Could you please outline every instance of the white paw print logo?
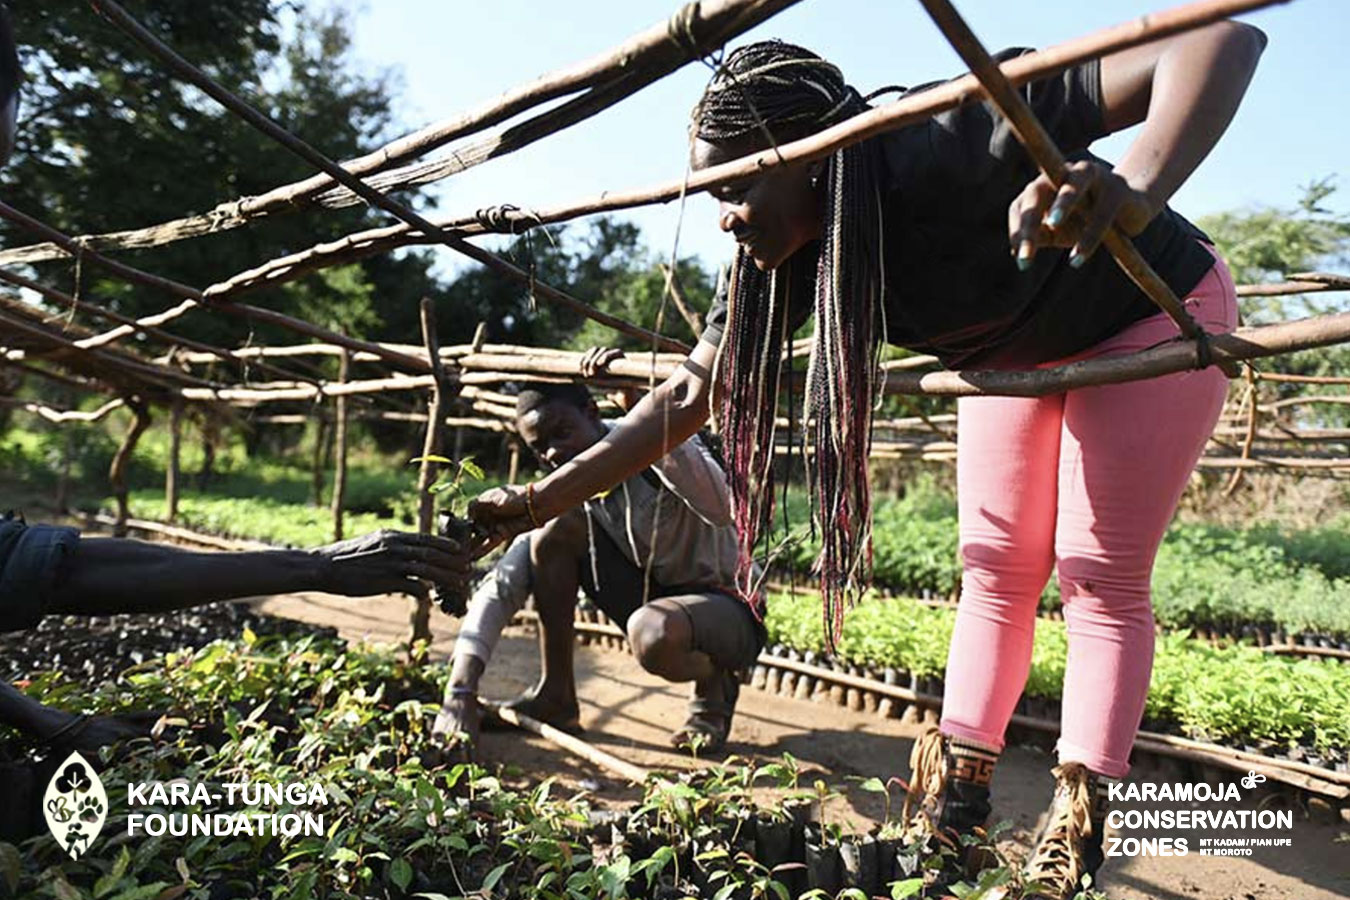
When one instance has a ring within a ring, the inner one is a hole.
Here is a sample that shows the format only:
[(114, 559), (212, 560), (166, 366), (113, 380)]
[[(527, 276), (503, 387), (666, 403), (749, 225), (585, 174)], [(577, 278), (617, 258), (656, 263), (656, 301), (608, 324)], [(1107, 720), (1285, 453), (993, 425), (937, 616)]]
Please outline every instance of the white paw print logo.
[(78, 752), (72, 752), (52, 778), (44, 795), (43, 804), (44, 814), (51, 833), (73, 859), (78, 859), (88, 848), (100, 831), (107, 818), (108, 802), (104, 787), (96, 772)]

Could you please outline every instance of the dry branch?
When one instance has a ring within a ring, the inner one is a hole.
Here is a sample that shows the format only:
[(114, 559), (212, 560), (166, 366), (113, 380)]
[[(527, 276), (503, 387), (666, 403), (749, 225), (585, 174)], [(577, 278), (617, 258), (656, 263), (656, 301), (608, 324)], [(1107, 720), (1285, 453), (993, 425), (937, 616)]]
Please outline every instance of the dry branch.
[[(89, 0), (96, 10), (140, 44), (179, 77), (195, 86), (254, 128), (349, 189), (375, 207), (383, 210), (408, 225), (503, 275), (528, 285), (531, 292), (632, 337), (651, 342), (654, 347), (678, 351), (690, 350), (684, 344), (623, 321), (535, 279), (532, 273), (526, 272), (502, 258), (437, 227), (405, 204), (371, 187), (301, 139), (291, 134), (183, 58), (151, 33), (112, 0)], [(212, 296), (209, 288), (205, 296)]]
[[(435, 495), (430, 491), (436, 475), (436, 465), (431, 457), (441, 455), (444, 408), (451, 391), (441, 359), (434, 306), (430, 297), (423, 297), (420, 302), (420, 321), (426, 355), (433, 368), (433, 380), (417, 484), (418, 506), (418, 532), (430, 535), (434, 530)], [(418, 641), (431, 642), (430, 619), (430, 597), (422, 596), (415, 599), (410, 623), (412, 627), (409, 648), (411, 652)], [(418, 658), (414, 652), (410, 658)]]
[(690, 327), (693, 334), (697, 337), (701, 335), (704, 327), (702, 320), (697, 311), (693, 308), (684, 292), (675, 270), (665, 263), (660, 263), (660, 270), (665, 277), (668, 291), (673, 303), (682, 317)]
[[(1082, 387), (1151, 378), (1194, 368), (1196, 352), (1194, 341), (1178, 339), (1161, 346), (1126, 355), (1092, 359), (1048, 369), (1029, 371), (948, 371), (921, 373), (889, 372), (884, 389), (887, 394), (1043, 396)], [(1350, 341), (1350, 312), (1239, 330), (1230, 334), (1216, 334), (1209, 337), (1215, 364), (1277, 355)]]
[[(13, 285), (31, 290), (53, 302), (96, 317), (119, 323), (119, 327), (99, 335), (95, 335), (76, 341), (74, 346), (84, 349), (96, 349), (131, 334), (143, 334), (175, 347), (188, 347), (209, 362), (222, 361), (238, 363), (227, 351), (198, 341), (163, 331), (154, 322), (159, 316), (148, 317), (145, 321), (135, 319), (105, 307), (92, 304), (23, 276), (0, 269), (0, 279)], [(260, 362), (259, 368), (284, 377), (303, 377), (266, 362)]]
[(0, 397), (0, 405), (6, 405), (38, 415), (47, 421), (57, 424), (72, 422), (91, 423), (100, 421), (109, 413), (124, 406), (126, 401), (119, 399), (109, 401), (94, 411), (57, 410), (40, 403), (9, 397)]
[(488, 711), (499, 718), (522, 729), (530, 731), (579, 756), (635, 783), (643, 783), (649, 774), (647, 770), (625, 761), (578, 738), (552, 726), (532, 718), (504, 705), (489, 705)]
[[(348, 437), (347, 395), (339, 394), (335, 405), (334, 448), (334, 461), (335, 469), (331, 503), (333, 526), (333, 541), (341, 541), (344, 536), (344, 506), (347, 475)], [(338, 378), (340, 385), (345, 383), (349, 378), (350, 358), (345, 352), (340, 358)]]
[[(673, 18), (661, 21), (610, 50), (522, 85), (471, 111), (412, 133), (341, 166), (355, 176), (369, 175), (426, 153), (454, 140), (501, 123), (536, 106), (583, 90), (587, 94), (468, 148), (458, 150), (448, 159), (370, 180), (381, 189), (419, 184), (455, 173), (454, 161), (473, 155), (478, 162), (521, 147), (595, 113), (721, 45), (797, 1), (789, 0), (703, 0), (686, 5)], [(138, 229), (86, 236), (83, 240), (88, 248), (101, 251), (152, 247), (236, 228), (253, 219), (299, 210), (315, 200), (329, 206), (348, 205), (351, 195), (326, 175), (317, 175), (258, 194), (218, 204), (212, 211)], [(60, 248), (49, 242), (0, 252), (0, 265), (37, 262), (62, 257)]]
[[(158, 315), (137, 320), (141, 323), (160, 325), (201, 305), (204, 299), (202, 293), (196, 289), (119, 262), (82, 246), (70, 237), (0, 201), (0, 218), (47, 238), (72, 257), (96, 264), (125, 281), (158, 289), (183, 299), (182, 303)], [(416, 371), (425, 371), (430, 368), (425, 361), (386, 350), (377, 344), (353, 338), (274, 311), (237, 303), (214, 305), (214, 309), (281, 326), (299, 334), (340, 345), (349, 350), (369, 352), (381, 357), (386, 362)]]

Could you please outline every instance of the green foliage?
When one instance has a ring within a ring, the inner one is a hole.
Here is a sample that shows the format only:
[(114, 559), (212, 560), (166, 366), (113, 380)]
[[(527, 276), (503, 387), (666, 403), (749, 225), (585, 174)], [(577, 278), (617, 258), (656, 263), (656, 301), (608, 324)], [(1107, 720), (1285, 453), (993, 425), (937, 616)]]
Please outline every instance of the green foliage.
[[(1343, 273), (1350, 264), (1350, 215), (1329, 210), (1323, 203), (1336, 192), (1335, 178), (1327, 177), (1305, 185), (1303, 198), (1295, 209), (1259, 208), (1218, 214), (1198, 220), (1228, 263), (1238, 284), (1281, 280), (1295, 273), (1317, 270)], [(1245, 323), (1262, 324), (1347, 310), (1347, 294), (1332, 292), (1274, 297), (1243, 297), (1239, 303)], [(1338, 375), (1350, 368), (1350, 348), (1339, 346), (1288, 354), (1260, 362), (1261, 370), (1298, 375)], [(1344, 393), (1344, 388), (1309, 385), (1265, 383), (1262, 387), (1262, 400), (1285, 399), (1301, 395)], [(1310, 424), (1343, 425), (1350, 420), (1344, 407), (1323, 405), (1298, 408), (1299, 418)]]
[[(100, 846), (77, 863), (68, 859), (44, 835), (23, 845), (19, 896), (159, 896), (170, 884), (184, 887), (173, 896), (208, 897), (216, 885), (230, 887), (232, 895), (358, 897), (396, 888), (461, 895), (457, 881), (489, 893), (498, 882), (526, 879), (518, 896), (549, 897), (530, 889), (529, 879), (551, 871), (564, 878), (590, 858), (577, 840), (585, 819), (580, 806), (547, 797), (548, 787), (517, 793), (478, 768), (442, 763), (430, 730), (444, 667), (416, 670), (402, 663), (395, 651), (314, 638), (256, 638), (247, 630), (242, 638), (152, 660), (96, 690), (68, 689), (62, 702), (97, 712), (151, 704), (178, 710), (197, 727), (157, 746), (141, 742), (124, 758), (105, 764), (101, 777), (110, 785), (184, 778), (190, 783), (241, 782), (322, 785), (330, 801), (324, 808), (326, 836), (147, 839), (126, 844), (127, 793), (110, 790), (110, 814)], [(523, 847), (536, 857), (528, 870), (515, 864)], [(51, 694), (56, 675), (37, 680), (35, 690)], [(153, 806), (136, 812), (191, 812), (180, 806), (161, 810)], [(295, 808), (286, 804), (266, 811), (283, 814)]]
[[(1157, 558), (1153, 576), (1154, 615), (1163, 626), (1176, 629), (1217, 626), (1238, 629), (1247, 624), (1281, 628), (1290, 633), (1314, 633), (1350, 637), (1350, 609), (1342, 599), (1350, 593), (1350, 529), (1343, 524), (1298, 532), (1262, 522), (1244, 530), (1205, 524), (1175, 523), (1169, 528)], [(874, 510), (874, 576), (877, 587), (900, 593), (930, 592), (941, 597), (956, 597), (961, 579), (955, 500), (928, 481), (918, 480), (902, 500), (879, 502)], [(819, 551), (819, 541), (806, 538), (784, 555), (795, 571), (805, 574)], [(793, 523), (805, 521), (806, 496), (792, 490), (787, 501)], [(1060, 608), (1059, 587), (1052, 577), (1041, 600), (1044, 609)], [(788, 534), (779, 520), (771, 539), (771, 547)], [(793, 530), (804, 537), (804, 526)]]
[[(1336, 214), (1321, 204), (1337, 190), (1333, 178), (1329, 177), (1305, 185), (1303, 198), (1295, 209), (1261, 207), (1249, 210), (1219, 213), (1199, 219), (1197, 223), (1211, 237), (1239, 284), (1262, 282), (1324, 267), (1339, 271), (1350, 259), (1350, 215)], [(1244, 317), (1248, 322), (1261, 323), (1311, 314), (1343, 306), (1344, 299), (1333, 294), (1265, 298), (1249, 297), (1242, 300)]]
[[(955, 499), (928, 479), (918, 478), (900, 500), (883, 499), (873, 507), (873, 562), (875, 579), (878, 585), (898, 590), (918, 592), (926, 589), (940, 595), (951, 595), (960, 579)], [(791, 536), (795, 542), (785, 558), (799, 572), (809, 571), (820, 551), (820, 536), (811, 534), (809, 527), (809, 506), (804, 490), (793, 489), (788, 492), (785, 515), (781, 507), (766, 543), (772, 548)], [(784, 524), (784, 518), (793, 525), (790, 533)]]
[[(311, 175), (308, 165), (183, 82), (89, 8), (77, 3), (18, 4), (12, 14), (25, 74), (16, 154), (0, 177), (8, 202), (70, 234), (100, 233), (143, 226), (209, 210), (223, 203)], [(388, 137), (394, 109), (393, 83), (387, 73), (368, 74), (353, 63), (348, 14), (338, 7), (313, 14), (277, 0), (245, 0), (241, 3), (173, 1), (129, 7), (147, 28), (285, 128), (339, 159), (363, 154)], [(199, 288), (279, 255), (362, 228), (375, 218), (362, 204), (314, 215), (279, 215), (247, 227), (128, 254), (128, 262)], [(258, 292), (253, 302), (357, 334), (369, 334), (380, 324), (384, 307), (415, 306), (425, 286), (430, 257), (411, 253), (396, 263), (375, 258)], [(225, 316), (194, 315), (173, 323), (176, 332), (223, 345), (295, 339), (290, 332)], [(145, 314), (168, 305), (164, 294), (139, 289), (84, 266), (76, 292), (128, 314)], [(70, 265), (54, 261), (38, 268), (70, 288)], [(8, 247), (33, 241), (29, 234), (6, 228), (2, 239)]]
[(439, 472), (435, 480), (427, 488), (428, 492), (441, 498), (447, 505), (451, 514), (458, 515), (462, 512), (460, 508), (469, 494), (468, 486), (472, 483), (482, 484), (486, 477), (484, 471), (474, 462), (472, 457), (465, 457), (457, 462), (449, 458), (436, 455), (412, 458), (411, 463), (418, 464), (424, 461), (441, 466), (452, 468), (453, 474), (447, 478), (444, 471)]
[[(329, 509), (301, 503), (288, 503), (265, 496), (237, 497), (188, 494), (180, 496), (177, 522), (183, 526), (210, 533), (283, 545), (308, 547), (327, 543), (333, 539), (333, 519)], [(383, 528), (408, 529), (408, 523), (391, 516), (349, 512), (343, 517), (347, 534), (360, 534)], [(162, 520), (166, 514), (162, 490), (132, 491), (130, 498), (131, 507), (135, 516)]]
[[(1158, 641), (1146, 715), (1200, 738), (1219, 741), (1313, 747), (1321, 751), (1350, 749), (1350, 668), (1336, 661), (1298, 660), (1267, 654), (1247, 646), (1218, 647), (1176, 633)], [(922, 679), (943, 676), (956, 612), (948, 608), (930, 608), (908, 600), (870, 596), (848, 613), (836, 656), (845, 664), (894, 669)], [(781, 644), (802, 651), (824, 652), (819, 601), (813, 594), (771, 596), (766, 619), (770, 644)], [(1038, 620), (1031, 667), (1025, 694), (1055, 700), (1061, 696), (1067, 653), (1067, 632), (1063, 622)]]
[[(241, 637), (148, 660), (95, 689), (56, 672), (39, 674), (26, 690), (71, 709), (108, 713), (146, 705), (174, 709), (192, 729), (171, 727), (162, 743), (137, 742), (116, 760), (103, 758), (99, 775), (107, 786), (184, 779), (189, 785), (231, 783), (322, 785), (326, 796), (323, 837), (274, 835), (127, 839), (128, 793), (109, 791), (109, 818), (99, 841), (79, 861), (70, 860), (45, 833), (17, 847), (0, 843), (0, 873), (15, 896), (69, 898), (230, 896), (344, 898), (379, 896), (519, 898), (526, 900), (620, 900), (634, 895), (789, 898), (785, 884), (747, 852), (756, 816), (783, 823), (791, 818), (782, 804), (756, 805), (751, 790), (766, 777), (796, 781), (796, 761), (790, 757), (756, 770), (735, 758), (703, 770), (650, 778), (616, 845), (589, 823), (587, 798), (558, 796), (551, 778), (533, 786), (445, 758), (431, 732), (439, 686), (449, 674), (443, 663), (410, 667), (392, 649), (311, 637), (258, 637), (246, 629)], [(135, 813), (219, 813), (223, 808), (161, 807), (152, 802)], [(255, 812), (284, 814), (298, 807), (285, 803)], [(708, 886), (706, 895), (690, 881), (695, 866)], [(828, 785), (816, 785), (819, 799), (834, 795)], [(831, 825), (834, 840), (854, 837)], [(1015, 877), (1005, 864), (998, 879)]]

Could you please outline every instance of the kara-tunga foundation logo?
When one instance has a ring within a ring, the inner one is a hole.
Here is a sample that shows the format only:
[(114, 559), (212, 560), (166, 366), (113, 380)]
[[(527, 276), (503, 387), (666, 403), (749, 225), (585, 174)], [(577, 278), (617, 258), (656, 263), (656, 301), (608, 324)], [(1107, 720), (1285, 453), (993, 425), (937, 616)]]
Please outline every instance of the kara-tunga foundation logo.
[(72, 752), (56, 771), (48, 785), (43, 800), (44, 816), (51, 832), (61, 846), (74, 859), (78, 859), (89, 847), (101, 830), (107, 818), (108, 800), (104, 787), (96, 771), (78, 752)]
[[(319, 837), (325, 834), (324, 811), (331, 801), (324, 786), (317, 783), (230, 782), (194, 783), (181, 778), (165, 781), (125, 783), (125, 805), (119, 802), (114, 819), (129, 837), (235, 837), (242, 836)], [(43, 797), (44, 816), (55, 841), (75, 860), (88, 852), (110, 816), (109, 800), (105, 787), (94, 767), (75, 751), (56, 770)]]

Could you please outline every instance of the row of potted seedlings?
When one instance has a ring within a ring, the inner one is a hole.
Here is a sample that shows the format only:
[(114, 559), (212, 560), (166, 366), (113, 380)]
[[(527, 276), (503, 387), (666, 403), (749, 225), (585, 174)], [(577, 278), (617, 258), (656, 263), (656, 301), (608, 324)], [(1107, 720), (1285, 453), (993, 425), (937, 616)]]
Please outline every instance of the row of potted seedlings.
[[(884, 717), (936, 721), (937, 713), (934, 704), (913, 704), (861, 688), (841, 685), (827, 679), (776, 667), (770, 663), (755, 666), (750, 682), (752, 687), (777, 695), (806, 700), (828, 701), (858, 712), (874, 713)], [(768, 646), (763, 653), (770, 658), (805, 664), (894, 687), (903, 687), (923, 696), (940, 699), (944, 691), (943, 679), (890, 668), (878, 668), (847, 663), (831, 655), (810, 650), (802, 651), (781, 645)], [(1315, 749), (1304, 746), (1286, 746), (1267, 741), (1243, 742), (1238, 748), (1277, 760), (1290, 760), (1350, 774), (1350, 755), (1342, 748)], [(1058, 721), (1062, 712), (1059, 698), (1023, 694), (1016, 709), (1018, 714), (1050, 722)], [(589, 633), (578, 634), (580, 641), (615, 649), (627, 649), (626, 640), (617, 634)], [(586, 599), (578, 603), (577, 621), (595, 625), (607, 622), (607, 618)], [(1172, 721), (1145, 718), (1142, 730), (1173, 734), (1178, 730)]]
[[(716, 896), (732, 900), (771, 895), (770, 880), (784, 886), (788, 896), (833, 896), (851, 889), (869, 897), (888, 894), (898, 881), (916, 893), (927, 877), (930, 883), (944, 864), (955, 858), (955, 848), (903, 839), (899, 824), (891, 821), (888, 794), (886, 823), (866, 833), (852, 832), (826, 819), (826, 807), (838, 795), (818, 781), (809, 793), (794, 788), (798, 773), (791, 756), (753, 771), (730, 760), (725, 767), (649, 785), (645, 800), (623, 813), (602, 816), (592, 834), (599, 854), (607, 842), (610, 854), (622, 853), (639, 863), (629, 890), (636, 897)], [(761, 806), (749, 800), (749, 784), (766, 773), (774, 776), (790, 792), (781, 803)], [(875, 778), (861, 784), (863, 789), (885, 793), (888, 787)], [(660, 869), (647, 883), (636, 875), (655, 867)]]

